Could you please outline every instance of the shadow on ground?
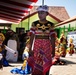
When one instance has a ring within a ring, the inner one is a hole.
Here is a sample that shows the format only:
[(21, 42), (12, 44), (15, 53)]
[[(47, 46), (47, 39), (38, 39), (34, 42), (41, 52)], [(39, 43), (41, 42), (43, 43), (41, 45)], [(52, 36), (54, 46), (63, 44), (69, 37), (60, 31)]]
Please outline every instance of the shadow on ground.
[(71, 60), (72, 61), (65, 59), (61, 59), (61, 60), (66, 62), (65, 65), (72, 64), (76, 64), (76, 62), (75, 62)]

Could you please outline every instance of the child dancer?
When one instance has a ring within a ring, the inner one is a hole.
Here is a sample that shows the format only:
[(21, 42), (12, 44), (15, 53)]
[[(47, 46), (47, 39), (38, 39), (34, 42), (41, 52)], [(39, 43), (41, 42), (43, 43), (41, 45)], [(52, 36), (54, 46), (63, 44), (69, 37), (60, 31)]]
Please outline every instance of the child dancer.
[(24, 48), (23, 56), (22, 56), (24, 61), (20, 69), (16, 68), (15, 67), (12, 71), (11, 69), (11, 73), (20, 74), (27, 75), (25, 74), (30, 74), (31, 72), (31, 68), (28, 64), (28, 61), (27, 61), (29, 57), (29, 43), (28, 45), (29, 41), (30, 40), (27, 40), (25, 50)]

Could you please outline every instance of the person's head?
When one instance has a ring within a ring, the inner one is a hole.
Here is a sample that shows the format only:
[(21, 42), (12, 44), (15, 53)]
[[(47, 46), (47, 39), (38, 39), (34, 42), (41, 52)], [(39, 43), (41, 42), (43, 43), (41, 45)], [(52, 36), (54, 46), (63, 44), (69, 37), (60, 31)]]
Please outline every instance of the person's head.
[(73, 43), (73, 39), (71, 37), (69, 40), (70, 43)]
[(41, 6), (40, 6), (37, 8), (38, 14), (39, 19), (41, 20), (45, 20), (47, 15), (48, 15), (48, 6), (47, 5), (43, 5)]
[(0, 33), (0, 46), (2, 44), (5, 39), (5, 35), (4, 37), (3, 33)]

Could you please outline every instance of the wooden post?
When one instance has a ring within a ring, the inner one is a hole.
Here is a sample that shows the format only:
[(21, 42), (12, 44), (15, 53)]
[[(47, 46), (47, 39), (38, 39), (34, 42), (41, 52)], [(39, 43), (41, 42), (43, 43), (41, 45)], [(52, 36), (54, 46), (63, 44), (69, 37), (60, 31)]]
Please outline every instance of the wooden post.
[(29, 12), (28, 23), (28, 29), (29, 31), (30, 19), (30, 10)]
[(65, 32), (65, 25), (64, 27), (64, 34)]
[(71, 25), (70, 27), (70, 23), (69, 26), (68, 31), (70, 31)]

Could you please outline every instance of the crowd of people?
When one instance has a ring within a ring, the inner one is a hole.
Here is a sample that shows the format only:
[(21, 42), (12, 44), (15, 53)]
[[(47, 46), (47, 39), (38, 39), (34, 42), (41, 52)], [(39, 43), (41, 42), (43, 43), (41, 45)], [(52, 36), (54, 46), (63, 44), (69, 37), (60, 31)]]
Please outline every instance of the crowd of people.
[(55, 65), (58, 64), (63, 65), (67, 62), (63, 61), (62, 60), (61, 62), (60, 57), (64, 57), (68, 54), (72, 56), (72, 53), (73, 55), (75, 51), (75, 47), (73, 42), (73, 38), (71, 36), (70, 38), (67, 42), (67, 38), (66, 38), (64, 33), (63, 30), (60, 36), (60, 38), (56, 37), (55, 44), (55, 55), (52, 63)]
[[(9, 61), (15, 62), (20, 61), (22, 61), (22, 56), (24, 49), (26, 45), (26, 37), (27, 39), (26, 33), (21, 30), (20, 33), (17, 33), (12, 30), (8, 30), (6, 34), (5, 35), (5, 39), (4, 44), (11, 48), (17, 52), (17, 59), (16, 57), (13, 61), (13, 55), (10, 55), (12, 54), (7, 51), (6, 54), (6, 59)], [(10, 57), (9, 58), (9, 56), (10, 56)]]
[[(13, 30), (10, 29), (9, 28), (5, 34), (0, 31), (0, 54), (3, 55), (4, 59), (2, 59), (2, 61), (0, 61), (0, 62), (3, 62), (4, 63), (3, 65), (5, 66), (8, 66), (9, 64), (8, 62), (17, 62), (17, 61), (22, 61), (22, 55), (25, 47), (25, 48), (26, 44), (25, 42), (26, 42), (26, 33), (22, 33), (22, 30), (21, 33), (18, 34), (18, 33), (14, 32)], [(3, 47), (6, 46), (16, 52), (16, 56), (14, 56), (14, 54), (11, 51), (7, 50)], [(23, 39), (21, 40), (21, 38)], [(5, 59), (5, 60), (4, 60)], [(14, 59), (14, 60), (13, 60)]]

